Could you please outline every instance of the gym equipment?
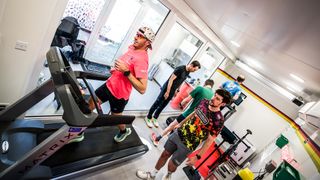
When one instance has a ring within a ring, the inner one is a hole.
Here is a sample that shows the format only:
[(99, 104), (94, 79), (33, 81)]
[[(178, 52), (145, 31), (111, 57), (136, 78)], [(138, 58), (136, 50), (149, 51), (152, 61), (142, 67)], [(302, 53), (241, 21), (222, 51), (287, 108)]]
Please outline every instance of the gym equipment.
[(290, 142), (288, 140), (282, 133), (280, 136), (280, 137), (277, 138), (276, 142), (276, 146), (280, 148), (281, 149)]
[(230, 157), (230, 156), (237, 148), (240, 143), (244, 143), (244, 141), (243, 141), (246, 137), (247, 135), (252, 134), (251, 130), (247, 129), (247, 130), (246, 134), (243, 137), (239, 138), (238, 137), (233, 131), (232, 133), (237, 137), (236, 140), (238, 140), (234, 143), (224, 152), (223, 153), (218, 159), (209, 166), (208, 166), (211, 172), (209, 174), (207, 178), (208, 180), (209, 178), (209, 177), (213, 175), (213, 170), (228, 157)]
[(240, 105), (243, 101), (243, 100), (247, 98), (247, 96), (243, 93), (241, 92), (238, 98), (225, 106), (221, 108), (221, 112), (223, 113), (224, 117), (225, 120), (229, 119), (236, 111), (237, 113), (236, 107)]
[(241, 92), (238, 98), (234, 101), (232, 102), (236, 105), (239, 106), (243, 101), (243, 100), (247, 98), (247, 96), (242, 92)]
[[(193, 169), (193, 167), (189, 166), (184, 167), (183, 169), (187, 176), (189, 180), (199, 180), (202, 178), (197, 170), (213, 155), (225, 142), (228, 142), (230, 144), (234, 144), (237, 139), (233, 134), (228, 128), (224, 126), (220, 134), (222, 135), (223, 141), (217, 145), (211, 153), (200, 163), (196, 169)], [(221, 152), (219, 151), (218, 151), (219, 153)], [(217, 161), (216, 159), (215, 163)]]
[(237, 110), (236, 111), (236, 106), (233, 105), (233, 106), (230, 104), (229, 104), (225, 106), (224, 107), (221, 111), (223, 114), (225, 120), (229, 119)]
[(178, 116), (171, 116), (166, 119), (166, 124), (169, 126)]
[[(70, 178), (113, 165), (113, 164), (129, 160), (135, 157), (142, 155), (148, 151), (148, 147), (142, 143), (139, 137), (131, 125), (127, 126), (132, 128), (132, 134), (124, 141), (120, 143), (115, 143), (113, 137), (118, 131), (118, 127), (108, 127), (120, 124), (131, 124), (135, 117), (133, 116), (114, 116), (103, 114), (101, 108), (95, 103), (98, 113), (91, 112), (79, 88), (79, 84), (76, 78), (81, 78), (86, 85), (93, 99), (97, 99), (91, 86), (86, 79), (104, 80), (109, 77), (85, 72), (73, 72), (68, 62), (57, 47), (52, 47), (47, 54), (48, 63), (52, 78), (4, 110), (0, 112), (1, 153), (0, 156), (0, 179), (29, 179)], [(40, 120), (25, 119), (21, 116), (31, 107), (52, 93), (54, 91), (59, 96), (64, 110), (61, 121), (65, 121), (65, 123), (56, 123), (46, 124)], [(68, 142), (82, 132), (84, 132), (85, 138), (82, 142), (68, 144)]]
[[(62, 52), (66, 58), (70, 61), (75, 64), (79, 64), (80, 62), (84, 63), (86, 61), (83, 57), (86, 42), (82, 40), (78, 40), (77, 38), (79, 34), (81, 28), (76, 18), (69, 16), (67, 16), (61, 20), (61, 22), (56, 31), (53, 39), (51, 45), (51, 47), (58, 46), (56, 47), (62, 48), (70, 46), (70, 50), (67, 51), (63, 50)], [(57, 104), (57, 110), (59, 110), (61, 106), (61, 103), (57, 96), (58, 95), (55, 95), (54, 100)], [(48, 68), (48, 64), (46, 60), (44, 66)]]
[(0, 103), (0, 111), (4, 110), (8, 105), (9, 104)]
[(275, 171), (273, 174), (273, 179), (276, 180), (282, 180), (284, 179), (289, 180), (298, 180), (303, 179), (302, 175), (293, 167), (286, 161), (284, 160)]
[[(253, 154), (255, 153), (256, 149), (247, 139), (245, 139), (240, 143), (239, 143), (235, 150), (234, 150), (230, 156), (235, 163), (239, 166), (240, 166), (244, 165)], [(236, 139), (240, 139), (240, 137), (238, 137), (235, 133), (235, 136), (238, 138)]]

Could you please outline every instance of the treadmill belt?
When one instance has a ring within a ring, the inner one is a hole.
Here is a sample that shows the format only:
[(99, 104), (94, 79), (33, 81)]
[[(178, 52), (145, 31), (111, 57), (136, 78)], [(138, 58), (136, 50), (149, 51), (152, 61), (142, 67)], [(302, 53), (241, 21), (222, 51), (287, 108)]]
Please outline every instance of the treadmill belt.
[[(119, 131), (118, 127), (115, 126), (111, 127), (106, 127), (92, 128), (85, 130), (84, 137), (85, 135), (84, 141), (80, 142), (71, 143), (66, 145), (60, 149), (53, 155), (42, 163), (42, 165), (46, 165), (51, 167), (56, 166), (63, 165), (77, 161), (90, 158), (99, 156), (111, 153), (111, 155), (116, 152), (118, 152), (127, 149), (133, 148), (139, 146), (144, 146), (134, 129), (130, 124), (126, 126), (131, 128), (132, 132), (124, 141), (120, 143), (116, 143), (113, 139), (114, 137)], [(43, 137), (39, 139), (40, 141)]]

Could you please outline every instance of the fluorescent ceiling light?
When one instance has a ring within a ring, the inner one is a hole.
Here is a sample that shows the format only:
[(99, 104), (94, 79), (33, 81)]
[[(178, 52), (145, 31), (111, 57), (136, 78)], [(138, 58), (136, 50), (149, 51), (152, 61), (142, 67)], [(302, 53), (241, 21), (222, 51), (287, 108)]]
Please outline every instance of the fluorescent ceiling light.
[(297, 92), (295, 90), (288, 86), (287, 85), (287, 89), (291, 91), (292, 92)]
[(250, 67), (238, 60), (235, 62), (236, 65), (249, 73), (255, 77), (260, 77), (261, 75)]
[(244, 58), (242, 59), (245, 59), (246, 64), (247, 64), (252, 67), (256, 68), (263, 69), (263, 67), (259, 61), (254, 58), (251, 57), (245, 54), (241, 56)]
[(299, 82), (304, 83), (304, 80), (296, 75), (292, 74), (290, 74), (291, 77)]
[(281, 87), (275, 84), (272, 85), (275, 90), (276, 90), (284, 96), (291, 100), (295, 98), (295, 97), (292, 93)]
[(261, 83), (263, 83), (271, 88), (276, 90), (284, 96), (291, 100), (295, 98), (295, 94), (294, 96), (292, 93), (276, 84), (259, 73), (247, 65), (238, 60), (235, 63), (235, 65), (246, 71), (252, 75), (256, 78), (260, 80)]
[(233, 41), (231, 41), (232, 44), (238, 47), (240, 47), (240, 46), (237, 42)]
[(291, 83), (287, 83), (288, 87), (287, 85), (288, 89), (289, 89), (289, 88), (293, 90), (295, 92), (300, 92), (304, 89), (296, 85)]
[(250, 66), (257, 67), (261, 69), (262, 69), (262, 65), (258, 62), (255, 60), (250, 60), (248, 63)]

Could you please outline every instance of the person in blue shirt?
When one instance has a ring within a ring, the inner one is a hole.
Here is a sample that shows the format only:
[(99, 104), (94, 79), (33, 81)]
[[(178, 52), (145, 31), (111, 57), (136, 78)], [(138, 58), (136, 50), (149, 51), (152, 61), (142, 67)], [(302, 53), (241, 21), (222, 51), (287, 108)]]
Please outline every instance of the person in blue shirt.
[(222, 88), (226, 90), (232, 95), (232, 99), (235, 100), (237, 100), (239, 96), (240, 95), (242, 90), (241, 91), (240, 85), (245, 81), (245, 77), (243, 75), (239, 75), (236, 80), (237, 81), (227, 81), (222, 84), (221, 87)]

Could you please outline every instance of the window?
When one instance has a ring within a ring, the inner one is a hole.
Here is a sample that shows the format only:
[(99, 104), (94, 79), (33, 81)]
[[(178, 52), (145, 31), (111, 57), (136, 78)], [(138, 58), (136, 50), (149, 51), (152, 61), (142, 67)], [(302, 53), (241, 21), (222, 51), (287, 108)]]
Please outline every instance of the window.
[(75, 17), (78, 21), (81, 28), (81, 30), (79, 33), (78, 38), (87, 42), (89, 38), (90, 33), (93, 31), (94, 27), (95, 26), (99, 16), (100, 15), (104, 5), (109, 3), (109, 1), (107, 0), (89, 0), (91, 1), (83, 0), (69, 0), (62, 18), (69, 16)]
[(201, 46), (203, 42), (178, 23), (175, 23), (162, 44), (159, 50), (159, 53), (162, 58), (159, 67), (158, 73), (154, 77), (157, 82), (161, 85), (168, 79), (174, 68), (181, 65), (185, 65), (189, 63), (195, 54)]
[(201, 69), (193, 73), (193, 78), (197, 80), (198, 83), (202, 85), (206, 79), (210, 78), (210, 77), (219, 66), (221, 64), (225, 57), (218, 51), (215, 48), (207, 47), (204, 53), (201, 54), (198, 60), (199, 61), (201, 65)]
[(117, 54), (121, 54), (127, 49), (128, 45), (132, 43), (134, 36), (137, 30), (141, 26), (147, 26), (151, 28), (156, 32), (157, 32), (169, 11), (168, 9), (156, 0), (143, 2), (136, 0), (117, 0), (114, 5), (110, 13), (105, 22), (101, 28), (98, 33), (98, 38), (93, 41), (86, 51), (85, 58), (89, 60), (95, 62), (99, 64), (113, 65), (113, 62)]
[[(147, 26), (151, 28), (156, 32), (158, 31), (167, 16), (170, 10), (167, 8), (157, 0), (89, 0), (69, 0), (62, 18), (69, 16), (76, 18), (81, 28), (77, 37), (77, 39), (82, 40), (86, 42), (84, 56), (86, 59), (85, 63), (81, 62), (81, 65), (72, 63), (73, 69), (78, 70), (86, 70), (104, 74), (108, 74), (108, 67), (105, 65), (113, 65), (113, 61), (117, 54), (122, 54), (128, 47), (129, 43), (131, 44), (138, 28), (142, 26)], [(38, 81), (38, 85), (40, 85), (51, 77), (48, 67), (44, 66), (42, 71), (39, 76)], [(73, 50), (70, 45), (63, 45), (62, 50), (66, 55), (70, 55)], [(63, 111), (56, 112), (55, 107), (52, 107), (53, 112), (43, 112), (46, 114), (61, 114)], [(50, 100), (50, 105), (55, 106), (55, 103), (51, 103), (51, 102), (55, 95), (45, 98)], [(39, 109), (42, 104), (40, 105), (34, 108)], [(32, 110), (28, 113), (34, 114)]]
[(104, 64), (111, 65), (112, 61), (124, 38), (138, 12), (141, 7), (141, 5), (138, 1), (134, 0), (117, 0), (109, 16), (99, 32), (98, 39), (97, 38), (93, 44), (88, 49), (85, 56), (86, 59), (96, 62), (100, 64)]

